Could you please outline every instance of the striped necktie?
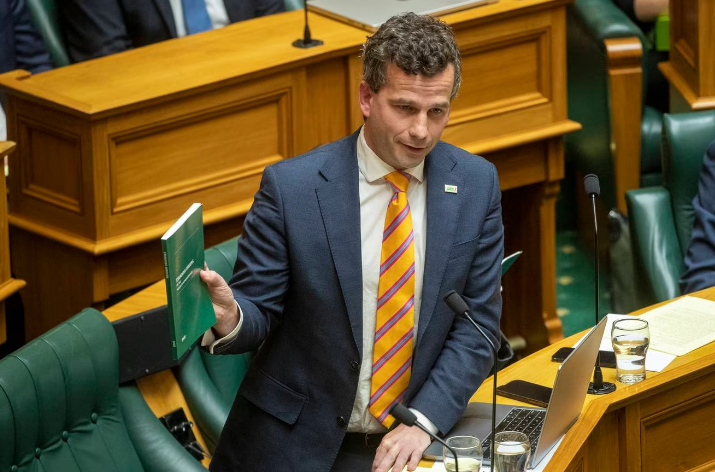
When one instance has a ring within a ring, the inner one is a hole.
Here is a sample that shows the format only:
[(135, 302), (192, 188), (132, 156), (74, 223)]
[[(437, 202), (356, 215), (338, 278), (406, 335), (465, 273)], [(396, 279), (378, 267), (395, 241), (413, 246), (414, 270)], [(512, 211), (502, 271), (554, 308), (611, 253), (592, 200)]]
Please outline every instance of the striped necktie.
[(369, 410), (383, 425), (389, 428), (395, 420), (389, 413), (393, 405), (402, 401), (410, 379), (413, 348), (415, 265), (412, 218), (406, 192), (410, 179), (408, 174), (397, 171), (384, 176), (394, 191), (387, 210), (383, 235), (378, 293), (371, 387)]
[(213, 29), (206, 5), (205, 0), (181, 0), (182, 5), (186, 29), (188, 35), (195, 34)]

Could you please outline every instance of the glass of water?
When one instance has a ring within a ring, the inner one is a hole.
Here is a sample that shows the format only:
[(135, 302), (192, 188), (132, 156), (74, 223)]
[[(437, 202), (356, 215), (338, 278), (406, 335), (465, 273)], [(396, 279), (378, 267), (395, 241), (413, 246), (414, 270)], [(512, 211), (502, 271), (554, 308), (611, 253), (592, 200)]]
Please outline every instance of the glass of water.
[(639, 382), (646, 378), (645, 363), (645, 359), (649, 345), (650, 336), (648, 322), (642, 319), (622, 319), (614, 322), (612, 329), (611, 336), (612, 343), (616, 357), (617, 371), (617, 380), (626, 384), (631, 384)]
[(530, 443), (527, 435), (521, 432), (505, 431), (496, 434), (494, 441), (492, 467), (492, 472), (524, 472), (526, 470), (531, 452)]
[[(455, 436), (448, 438), (445, 442), (457, 453), (459, 472), (479, 472), (482, 460), (482, 445), (478, 438), (471, 436)], [(443, 446), (443, 462), (446, 470), (451, 472), (457, 470), (455, 466), (455, 459), (451, 452), (447, 448)]]

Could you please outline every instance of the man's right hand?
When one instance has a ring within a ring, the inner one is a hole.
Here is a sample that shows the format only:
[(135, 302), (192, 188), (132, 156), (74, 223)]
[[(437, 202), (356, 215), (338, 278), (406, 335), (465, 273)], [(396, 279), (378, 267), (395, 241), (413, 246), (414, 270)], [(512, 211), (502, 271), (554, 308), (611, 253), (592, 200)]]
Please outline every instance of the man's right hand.
[(206, 283), (212, 302), (216, 317), (216, 322), (213, 327), (218, 339), (232, 332), (238, 324), (239, 320), (238, 308), (230, 288), (221, 275), (205, 266), (204, 270), (200, 271), (200, 277)]

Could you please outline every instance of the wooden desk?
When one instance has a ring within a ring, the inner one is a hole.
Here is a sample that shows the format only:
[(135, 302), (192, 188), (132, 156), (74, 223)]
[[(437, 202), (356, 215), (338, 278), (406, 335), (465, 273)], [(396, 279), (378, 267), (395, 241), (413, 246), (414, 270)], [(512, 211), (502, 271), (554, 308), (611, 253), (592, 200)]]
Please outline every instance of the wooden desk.
[[(150, 46), (32, 76), (19, 70), (0, 76), (0, 85), (7, 91), (8, 134), (18, 141), (18, 163), (10, 175), (12, 255), (16, 272), (30, 283), (25, 301), (28, 340), (33, 338), (90, 304), (100, 307), (111, 295), (151, 283), (163, 277), (159, 237), (192, 202), (203, 202), (207, 246), (238, 234), (265, 166), (349, 134), (362, 123), (357, 95), (361, 72), (359, 49), (367, 33), (312, 13), (310, 20), (314, 35), (326, 45), (301, 51), (290, 44), (303, 30), (302, 12), (295, 11), (238, 23), (222, 29)], [(501, 0), (497, 3), (443, 17), (454, 26), (463, 57), (463, 84), (443, 139), (492, 160), (498, 168), (503, 196), (507, 251), (524, 250), (524, 256), (503, 283), (507, 298), (503, 328), (508, 335), (522, 334), (533, 351), (562, 336), (556, 312), (555, 269), (555, 199), (563, 173), (563, 134), (581, 128), (566, 117), (565, 44), (565, 9), (570, 0)]]
[[(676, 359), (661, 373), (648, 372), (646, 381), (628, 387), (615, 381), (615, 370), (603, 368), (604, 379), (617, 384), (617, 392), (602, 397), (588, 396), (581, 416), (568, 432), (547, 468), (547, 472), (582, 472), (641, 471), (646, 472), (691, 470), (702, 471), (715, 469), (715, 450), (712, 446), (715, 427), (715, 342)], [(584, 333), (579, 333), (533, 354), (500, 372), (499, 385), (515, 379), (521, 379), (552, 387), (558, 364), (551, 362), (551, 357), (560, 347), (573, 345)], [(188, 408), (174, 377), (169, 370), (138, 380), (139, 386), (153, 411), (159, 416), (180, 406)], [(110, 322), (166, 303), (164, 284), (159, 282), (104, 312)], [(490, 376), (473, 396), (472, 401), (491, 402), (492, 380)], [(715, 301), (715, 287), (694, 295)], [(498, 397), (499, 404), (526, 405), (517, 401)]]
[[(568, 432), (545, 471), (592, 472), (631, 471), (703, 471), (715, 469), (715, 448), (713, 444), (715, 431), (715, 342), (681, 357), (677, 357), (662, 373), (648, 372), (646, 381), (629, 386), (616, 382), (614, 369), (603, 369), (604, 380), (617, 383), (616, 393), (599, 397), (589, 395), (580, 417)], [(558, 348), (572, 345), (585, 333), (580, 333), (544, 349), (499, 372), (499, 385), (515, 379), (521, 379), (552, 387), (558, 365), (549, 359)], [(491, 402), (492, 378), (484, 383), (473, 397), (473, 401)], [(715, 287), (694, 295), (715, 301)], [(498, 403), (525, 405), (499, 396)]]
[[(0, 344), (3, 344), (7, 339), (6, 318), (5, 305), (4, 300), (25, 286), (25, 281), (11, 278), (10, 257), (8, 233), (7, 208), (5, 178), (4, 171), (0, 175)], [(15, 147), (15, 142), (0, 141), (0, 168), (4, 168), (4, 157), (11, 153)]]
[(659, 68), (670, 84), (670, 113), (697, 111), (715, 108), (715, 3), (711, 0), (670, 0), (670, 60), (659, 64)]

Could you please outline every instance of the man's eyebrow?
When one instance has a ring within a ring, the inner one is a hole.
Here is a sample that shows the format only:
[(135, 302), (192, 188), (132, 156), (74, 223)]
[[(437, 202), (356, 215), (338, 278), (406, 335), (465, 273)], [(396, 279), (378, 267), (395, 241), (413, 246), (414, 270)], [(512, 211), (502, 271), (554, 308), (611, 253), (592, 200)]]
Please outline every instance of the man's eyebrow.
[[(413, 100), (400, 98), (390, 100), (392, 104), (400, 105), (417, 106), (417, 102)], [(450, 106), (450, 102), (440, 102), (431, 104), (428, 108), (447, 108)]]

